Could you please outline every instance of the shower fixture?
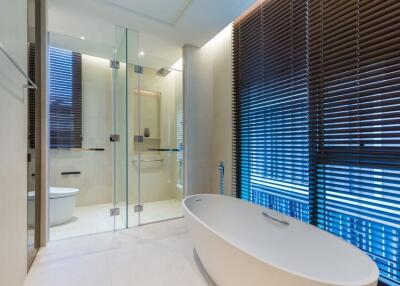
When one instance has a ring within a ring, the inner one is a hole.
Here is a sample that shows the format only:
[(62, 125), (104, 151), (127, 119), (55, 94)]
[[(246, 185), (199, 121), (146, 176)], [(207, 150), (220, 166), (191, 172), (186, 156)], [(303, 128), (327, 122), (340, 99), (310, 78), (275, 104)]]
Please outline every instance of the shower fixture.
[(159, 76), (160, 76), (164, 77), (168, 75), (171, 71), (167, 68), (161, 67), (163, 68), (161, 68), (155, 73)]

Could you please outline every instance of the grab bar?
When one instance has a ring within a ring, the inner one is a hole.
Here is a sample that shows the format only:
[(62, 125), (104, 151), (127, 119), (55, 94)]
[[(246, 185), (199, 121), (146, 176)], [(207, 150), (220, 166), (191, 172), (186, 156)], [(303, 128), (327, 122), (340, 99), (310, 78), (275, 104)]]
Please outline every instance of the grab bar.
[[(165, 160), (161, 159), (155, 159), (153, 160), (140, 160), (141, 163), (142, 162), (161, 162)], [(139, 160), (133, 160), (134, 162), (138, 162)]]
[(284, 220), (280, 220), (271, 216), (265, 212), (262, 212), (263, 215), (268, 218), (272, 220), (282, 224), (285, 225), (289, 226), (290, 224), (289, 222)]
[(0, 41), (0, 49), (3, 53), (16, 68), (27, 80), (30, 84), (31, 85), (24, 85), (24, 87), (29, 89), (33, 89), (37, 90), (38, 88), (36, 85), (29, 77), (26, 73), (17, 63), (11, 56), (12, 55), (8, 54), (4, 47), (2, 43)]

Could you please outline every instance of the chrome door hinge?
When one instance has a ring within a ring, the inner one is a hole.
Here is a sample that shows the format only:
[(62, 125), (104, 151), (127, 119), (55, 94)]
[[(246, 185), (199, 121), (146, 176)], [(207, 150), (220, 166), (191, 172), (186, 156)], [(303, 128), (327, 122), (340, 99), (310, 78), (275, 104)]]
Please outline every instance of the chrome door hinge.
[(143, 210), (143, 204), (138, 204), (134, 206), (134, 210), (135, 214), (137, 212), (142, 212)]
[(120, 65), (119, 61), (114, 60), (110, 60), (110, 68), (115, 69), (119, 69)]
[(138, 74), (143, 74), (143, 66), (138, 65), (134, 65), (134, 72)]
[(110, 137), (110, 141), (113, 142), (119, 142), (120, 140), (120, 135), (118, 134), (111, 134)]
[(120, 208), (111, 208), (110, 211), (110, 216), (116, 216), (120, 215)]

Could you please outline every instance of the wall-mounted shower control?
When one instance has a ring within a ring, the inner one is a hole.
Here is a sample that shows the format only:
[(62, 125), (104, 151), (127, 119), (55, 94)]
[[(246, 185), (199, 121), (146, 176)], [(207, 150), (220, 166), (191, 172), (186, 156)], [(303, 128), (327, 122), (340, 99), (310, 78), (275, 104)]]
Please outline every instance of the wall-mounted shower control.
[(220, 185), (220, 194), (223, 195), (224, 195), (224, 163), (222, 160), (219, 165), (219, 169)]

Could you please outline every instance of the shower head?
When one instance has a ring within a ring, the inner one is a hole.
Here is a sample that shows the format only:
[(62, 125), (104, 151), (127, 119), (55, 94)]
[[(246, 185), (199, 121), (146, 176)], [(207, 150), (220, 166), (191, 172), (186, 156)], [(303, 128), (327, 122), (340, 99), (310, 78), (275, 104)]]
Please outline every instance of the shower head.
[(162, 67), (164, 68), (160, 68), (156, 73), (159, 77), (160, 76), (164, 77), (168, 75), (171, 71), (169, 69)]

